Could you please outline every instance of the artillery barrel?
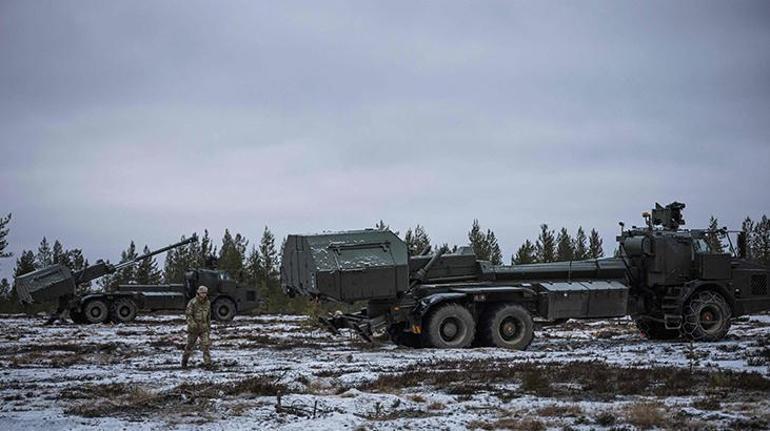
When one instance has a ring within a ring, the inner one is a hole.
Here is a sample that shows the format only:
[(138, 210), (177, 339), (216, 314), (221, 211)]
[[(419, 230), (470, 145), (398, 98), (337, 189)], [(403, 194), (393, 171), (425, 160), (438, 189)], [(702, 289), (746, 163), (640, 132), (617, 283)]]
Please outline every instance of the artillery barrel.
[(626, 275), (626, 266), (621, 258), (605, 258), (599, 259), (532, 264), (527, 264), (508, 266), (503, 265), (491, 267), (496, 280), (504, 281), (542, 281), (557, 280), (561, 281), (582, 280), (623, 280)]
[(175, 248), (177, 248), (197, 241), (197, 236), (194, 234), (189, 238), (179, 242), (151, 252), (145, 254), (137, 257), (129, 261), (124, 262), (114, 266), (114, 270), (118, 270), (154, 256)]

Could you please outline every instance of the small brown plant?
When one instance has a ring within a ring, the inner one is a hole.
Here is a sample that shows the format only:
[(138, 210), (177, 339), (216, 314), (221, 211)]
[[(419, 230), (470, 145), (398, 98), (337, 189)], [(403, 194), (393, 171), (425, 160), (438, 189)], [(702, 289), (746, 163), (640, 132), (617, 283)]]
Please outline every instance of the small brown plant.
[(658, 402), (638, 402), (629, 406), (625, 412), (625, 418), (627, 422), (641, 429), (649, 429), (655, 427), (662, 427), (666, 423), (664, 406)]

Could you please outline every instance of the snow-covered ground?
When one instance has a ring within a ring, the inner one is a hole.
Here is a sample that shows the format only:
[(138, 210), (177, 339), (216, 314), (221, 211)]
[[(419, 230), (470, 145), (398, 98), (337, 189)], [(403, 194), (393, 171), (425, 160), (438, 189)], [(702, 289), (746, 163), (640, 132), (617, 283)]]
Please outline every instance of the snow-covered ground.
[(770, 427), (770, 315), (758, 315), (736, 321), (726, 340), (718, 343), (654, 342), (642, 338), (629, 320), (577, 322), (540, 329), (527, 352), (485, 348), (458, 350), (410, 349), (384, 343), (366, 344), (350, 334), (335, 337), (315, 327), (307, 317), (266, 315), (239, 318), (228, 324), (215, 324), (212, 334), (215, 370), (183, 369), (178, 366), (185, 335), (183, 319), (172, 316), (144, 316), (128, 325), (74, 325), (42, 326), (42, 317), (0, 316), (0, 430), (27, 429), (297, 429), (587, 429), (669, 428), (674, 429), (764, 429)]

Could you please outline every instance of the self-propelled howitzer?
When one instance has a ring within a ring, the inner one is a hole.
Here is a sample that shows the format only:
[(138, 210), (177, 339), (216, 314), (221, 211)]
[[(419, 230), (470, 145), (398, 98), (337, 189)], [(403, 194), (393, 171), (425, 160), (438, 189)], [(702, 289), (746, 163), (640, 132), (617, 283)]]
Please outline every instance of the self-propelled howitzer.
[(197, 237), (194, 233), (190, 238), (137, 257), (128, 261), (113, 265), (100, 260), (94, 264), (76, 272), (61, 264), (55, 264), (17, 277), (15, 281), (15, 289), (18, 300), (23, 304), (36, 304), (56, 302), (58, 305), (56, 314), (48, 321), (53, 322), (54, 318), (61, 317), (67, 310), (75, 323), (97, 323), (107, 321), (111, 310), (127, 296), (117, 292), (93, 293), (82, 295), (77, 293), (77, 287), (81, 285), (92, 281), (165, 252), (197, 241)]
[(615, 317), (625, 315), (629, 288), (623, 282), (626, 270), (621, 259), (611, 259), (524, 266), (493, 265), (477, 258), (469, 248), (461, 248), (457, 253), (408, 256), (406, 244), (389, 230), (361, 230), (314, 235), (290, 235), (287, 239), (282, 262), (282, 286), (288, 295), (302, 295), (340, 302), (368, 301), (366, 309), (354, 314), (337, 314), (321, 321), (330, 329), (352, 328), (367, 340), (376, 332), (387, 331), (394, 341), (401, 344), (440, 347), (468, 347), (471, 343), (523, 350), (532, 340), (535, 317), (549, 321), (571, 318)]
[(525, 348), (532, 339), (533, 318), (554, 322), (570, 318), (599, 318), (631, 316), (643, 334), (652, 339), (684, 337), (696, 341), (714, 341), (724, 337), (734, 317), (750, 313), (770, 310), (769, 269), (745, 258), (745, 233), (739, 236), (737, 253), (726, 253), (711, 248), (707, 240), (715, 235), (724, 235), (728, 231), (683, 230), (682, 203), (675, 202), (664, 207), (658, 204), (650, 213), (643, 213), (648, 226), (624, 230), (618, 237), (620, 256), (579, 261), (506, 266), (479, 260), (467, 247), (451, 254), (408, 256), (406, 244), (390, 231), (367, 230), (309, 235), (289, 235), (285, 246), (281, 270), (282, 286), (286, 293), (342, 302), (367, 301), (367, 307), (359, 313), (335, 315), (322, 321), (331, 329), (352, 328), (366, 338), (379, 331), (387, 331), (396, 343), (442, 347), (465, 347), (471, 345), (492, 345), (515, 349)]

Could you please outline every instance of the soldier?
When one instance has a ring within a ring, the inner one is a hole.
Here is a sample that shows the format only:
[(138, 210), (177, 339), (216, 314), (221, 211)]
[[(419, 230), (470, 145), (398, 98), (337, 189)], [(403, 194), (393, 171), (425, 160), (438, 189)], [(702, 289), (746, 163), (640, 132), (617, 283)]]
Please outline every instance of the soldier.
[(188, 333), (187, 342), (182, 359), (182, 368), (187, 368), (188, 360), (198, 339), (200, 339), (200, 347), (203, 352), (204, 364), (206, 368), (211, 368), (210, 347), (210, 322), (211, 304), (207, 297), (207, 286), (199, 286), (197, 290), (197, 295), (189, 301), (185, 311), (188, 328)]

